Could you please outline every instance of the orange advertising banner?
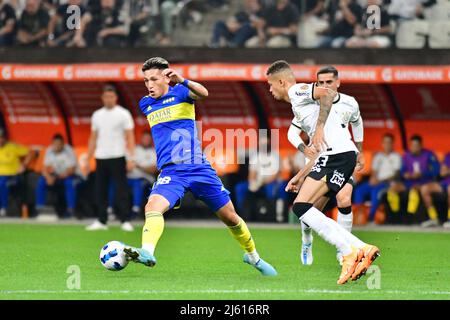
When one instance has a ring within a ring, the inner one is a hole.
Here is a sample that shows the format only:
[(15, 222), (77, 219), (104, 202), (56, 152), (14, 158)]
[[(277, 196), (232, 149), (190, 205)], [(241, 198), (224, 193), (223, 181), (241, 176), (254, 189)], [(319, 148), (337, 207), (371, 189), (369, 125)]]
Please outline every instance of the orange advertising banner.
[[(92, 64), (56, 64), (48, 65), (0, 64), (0, 81), (134, 81), (142, 79), (141, 65), (133, 63), (94, 63)], [(335, 65), (340, 72), (340, 78), (347, 83), (450, 83), (450, 65), (442, 66), (375, 66), (353, 65)], [(268, 66), (267, 64), (230, 64), (219, 63), (215, 64), (175, 64), (171, 66), (187, 78), (195, 80), (224, 81), (265, 81), (265, 72)], [(318, 65), (305, 65), (293, 64), (292, 67), (298, 81), (314, 81), (316, 71), (322, 66)]]

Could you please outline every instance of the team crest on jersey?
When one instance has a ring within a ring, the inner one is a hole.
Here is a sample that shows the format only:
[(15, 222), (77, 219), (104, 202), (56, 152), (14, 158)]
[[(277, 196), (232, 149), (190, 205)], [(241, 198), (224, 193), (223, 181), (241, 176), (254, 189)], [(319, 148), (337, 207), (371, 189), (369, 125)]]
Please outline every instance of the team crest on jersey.
[(146, 110), (146, 112), (150, 112), (152, 109), (151, 105), (150, 107), (149, 105)]
[(332, 178), (330, 179), (330, 183), (333, 183), (339, 186), (339, 187), (343, 187), (342, 186), (345, 180), (344, 174), (341, 173), (335, 170), (334, 170)]
[(175, 101), (175, 97), (173, 97), (163, 100), (163, 104), (169, 103)]

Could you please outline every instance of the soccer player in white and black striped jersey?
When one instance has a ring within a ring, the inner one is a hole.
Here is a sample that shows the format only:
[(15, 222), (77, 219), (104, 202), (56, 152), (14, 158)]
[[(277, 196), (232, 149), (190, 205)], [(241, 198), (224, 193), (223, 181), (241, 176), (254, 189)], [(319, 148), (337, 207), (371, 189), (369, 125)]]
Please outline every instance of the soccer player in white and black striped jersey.
[(286, 191), (299, 192), (293, 204), (293, 210), (300, 220), (316, 232), (325, 240), (336, 247), (343, 254), (342, 270), (337, 282), (339, 284), (344, 284), (350, 279), (355, 280), (365, 273), (371, 264), (379, 255), (379, 248), (365, 243), (353, 235), (331, 218), (327, 218), (323, 213), (312, 205), (325, 195), (337, 194), (349, 180), (356, 166), (358, 149), (353, 142), (347, 127), (343, 126), (339, 115), (333, 105), (333, 101), (337, 95), (336, 91), (314, 84), (296, 83), (295, 76), (288, 63), (284, 61), (276, 61), (268, 69), (266, 73), (271, 92), (275, 99), (291, 103), (296, 119), (301, 126), (312, 139), (312, 146), (318, 154), (304, 180), (302, 171), (289, 181)]
[[(363, 137), (364, 137), (363, 122), (360, 112), (358, 103), (354, 97), (342, 93), (338, 93), (333, 102), (333, 107), (338, 114), (341, 121), (341, 125), (347, 127), (351, 124), (353, 133), (354, 140), (359, 152), (357, 158), (356, 172), (362, 170), (365, 162), (362, 151)], [(337, 204), (338, 210), (337, 222), (348, 231), (351, 232), (353, 223), (352, 202), (351, 202), (354, 183), (352, 176), (342, 189), (335, 196)], [(288, 131), (288, 139), (292, 145), (305, 154), (308, 160), (312, 159), (313, 155), (313, 149), (301, 139), (300, 133), (305, 130), (295, 116)], [(317, 86), (328, 88), (336, 92), (340, 86), (340, 82), (337, 69), (332, 66), (327, 66), (320, 69), (317, 73)], [(302, 251), (300, 256), (301, 262), (305, 265), (311, 265), (313, 262), (312, 247), (313, 239), (311, 230), (302, 222)], [(328, 196), (324, 196), (313, 205), (318, 209), (323, 210), (330, 199)], [(342, 265), (342, 254), (338, 249), (337, 255), (337, 259)], [(318, 107), (320, 102), (316, 102)]]

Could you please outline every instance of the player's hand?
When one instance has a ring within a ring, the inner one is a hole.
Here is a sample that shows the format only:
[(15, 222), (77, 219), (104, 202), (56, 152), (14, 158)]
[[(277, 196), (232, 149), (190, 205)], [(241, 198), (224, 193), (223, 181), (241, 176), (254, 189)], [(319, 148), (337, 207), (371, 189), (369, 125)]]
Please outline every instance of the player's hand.
[(293, 192), (293, 193), (297, 192), (297, 186), (298, 180), (297, 176), (294, 176), (288, 183), (286, 187), (285, 186), (285, 191), (288, 192)]
[(325, 140), (324, 135), (324, 130), (323, 126), (318, 126), (315, 131), (314, 135), (312, 139), (312, 144), (317, 151), (320, 152), (327, 150), (328, 146)]
[(285, 189), (286, 192), (297, 193), (298, 193), (302, 184), (304, 180), (304, 177), (298, 177), (298, 175), (296, 175), (289, 181)]
[(373, 173), (369, 179), (369, 184), (373, 186), (378, 184), (379, 182), (375, 175)]
[(317, 150), (313, 147), (315, 146), (307, 147), (307, 145), (304, 149), (304, 153), (305, 157), (309, 159), (310, 160), (314, 159), (318, 154)]
[(128, 160), (127, 162), (126, 169), (127, 167), (127, 171), (132, 171), (135, 167), (136, 169), (136, 164), (134, 160)]
[(167, 69), (163, 70), (162, 74), (170, 79), (171, 82), (177, 83), (181, 83), (185, 80), (179, 73), (174, 70), (169, 68), (170, 69)]
[(356, 172), (362, 171), (365, 165), (365, 158), (363, 153), (361, 151), (359, 154), (358, 152), (356, 168)]
[(51, 186), (55, 184), (56, 180), (56, 178), (52, 175), (50, 175), (45, 178), (48, 185)]

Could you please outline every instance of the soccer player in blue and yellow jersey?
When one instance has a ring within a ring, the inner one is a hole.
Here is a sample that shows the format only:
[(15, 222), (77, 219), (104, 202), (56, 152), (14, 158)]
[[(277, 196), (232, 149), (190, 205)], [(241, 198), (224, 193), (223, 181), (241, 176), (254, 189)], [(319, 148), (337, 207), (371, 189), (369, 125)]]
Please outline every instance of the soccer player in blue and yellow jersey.
[[(154, 254), (157, 243), (163, 232), (164, 226), (163, 214), (174, 206), (183, 198), (186, 191), (191, 191), (195, 197), (205, 202), (228, 227), (232, 236), (238, 241), (245, 252), (243, 261), (253, 266), (264, 275), (272, 276), (277, 274), (276, 270), (269, 264), (260, 258), (256, 250), (254, 241), (246, 224), (236, 212), (227, 191), (214, 170), (204, 156), (201, 149), (201, 144), (197, 137), (194, 102), (198, 99), (207, 98), (208, 90), (201, 84), (185, 79), (174, 70), (169, 68), (169, 63), (164, 59), (157, 56), (146, 61), (143, 65), (144, 81), (149, 94), (141, 99), (139, 105), (141, 110), (149, 121), (157, 155), (157, 167), (161, 172), (151, 191), (145, 210), (145, 222), (142, 235), (142, 248), (125, 247), (125, 253), (130, 260), (152, 267), (157, 263)], [(169, 85), (175, 83), (174, 87)]]

